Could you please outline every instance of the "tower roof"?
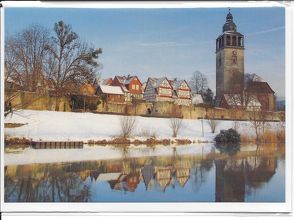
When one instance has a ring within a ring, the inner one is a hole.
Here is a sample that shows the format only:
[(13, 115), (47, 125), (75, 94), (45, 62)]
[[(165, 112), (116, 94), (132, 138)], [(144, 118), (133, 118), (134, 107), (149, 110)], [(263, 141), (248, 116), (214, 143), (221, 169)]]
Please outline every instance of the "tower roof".
[(237, 31), (237, 27), (235, 23), (233, 21), (233, 16), (230, 11), (230, 10), (229, 8), (229, 12), (226, 17), (226, 22), (223, 26), (223, 32), (235, 32)]

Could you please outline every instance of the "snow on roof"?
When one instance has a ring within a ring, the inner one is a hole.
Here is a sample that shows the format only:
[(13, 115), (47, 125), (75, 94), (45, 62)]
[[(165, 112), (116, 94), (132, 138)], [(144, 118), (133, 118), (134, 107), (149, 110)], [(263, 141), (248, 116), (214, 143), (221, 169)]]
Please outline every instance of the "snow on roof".
[(252, 81), (255, 82), (264, 82), (264, 81), (261, 77), (256, 74), (252, 74), (253, 76), (252, 77)]
[(123, 76), (114, 76), (118, 79), (119, 83), (124, 84), (125, 82), (125, 77)]
[(149, 77), (149, 80), (151, 84), (154, 88), (158, 88), (164, 80), (167, 80), (168, 81), (166, 77), (159, 78), (155, 78)]
[(195, 105), (204, 103), (203, 100), (202, 96), (200, 95), (202, 94), (193, 94), (192, 97), (192, 104), (196, 104)]
[(121, 87), (119, 86), (115, 86), (101, 85), (100, 88), (103, 93), (107, 94), (111, 94), (124, 95), (124, 94)]
[(186, 81), (182, 80), (171, 80), (170, 82), (174, 90), (177, 90), (182, 84), (183, 83)]
[(247, 105), (249, 107), (261, 107), (262, 106), (258, 99), (256, 95), (252, 95), (247, 99), (249, 99)]
[(130, 84), (130, 82), (135, 78), (139, 78), (137, 76), (133, 76), (127, 75), (129, 76), (116, 76), (117, 80), (118, 78), (119, 83), (126, 85)]
[[(240, 94), (224, 94), (224, 97), (227, 102), (228, 105), (231, 106), (241, 106), (242, 100), (242, 98)], [(244, 99), (243, 103), (246, 103), (247, 107), (261, 107), (261, 103), (258, 100), (257, 96), (255, 95), (251, 95), (247, 97), (244, 97)]]
[(125, 84), (129, 84), (135, 77), (136, 79), (136, 76), (128, 76), (125, 80)]
[(229, 106), (242, 106), (241, 103), (242, 103), (241, 96), (240, 94), (224, 94), (224, 97), (226, 101)]
[(130, 93), (129, 92), (129, 90), (125, 87), (127, 86), (123, 85), (121, 87), (123, 91), (124, 92)]
[(251, 83), (256, 82), (265, 82), (260, 76), (255, 73), (249, 74), (250, 73), (246, 73), (244, 76), (244, 82), (246, 87), (248, 87)]

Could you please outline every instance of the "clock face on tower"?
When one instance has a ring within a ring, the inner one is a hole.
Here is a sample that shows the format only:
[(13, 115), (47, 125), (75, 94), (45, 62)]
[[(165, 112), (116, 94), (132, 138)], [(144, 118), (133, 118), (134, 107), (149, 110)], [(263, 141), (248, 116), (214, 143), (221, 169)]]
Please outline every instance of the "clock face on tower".
[(237, 64), (237, 52), (238, 51), (234, 50), (232, 52), (232, 64)]

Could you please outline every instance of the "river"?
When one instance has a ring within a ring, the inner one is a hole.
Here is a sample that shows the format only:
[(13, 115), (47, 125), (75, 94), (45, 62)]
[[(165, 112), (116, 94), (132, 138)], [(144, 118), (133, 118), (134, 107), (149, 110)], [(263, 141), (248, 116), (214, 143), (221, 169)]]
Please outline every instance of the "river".
[[(285, 202), (285, 149), (283, 145), (270, 144), (257, 146), (253, 145), (243, 145), (234, 151), (221, 150), (209, 144), (200, 145), (157, 147), (122, 148), (112, 147), (107, 156), (98, 152), (104, 152), (107, 147), (95, 146), (80, 150), (80, 152), (88, 151), (93, 156), (88, 159), (83, 156), (76, 160), (72, 157), (79, 158), (78, 153), (73, 150), (39, 150), (27, 149), (12, 153), (5, 153), (8, 162), (5, 166), (5, 202)], [(55, 160), (35, 159), (28, 163), (12, 163), (18, 159), (29, 155), (38, 158), (38, 154), (42, 155), (42, 151), (47, 158), (54, 157), (59, 154), (64, 154), (60, 162), (49, 162)], [(93, 154), (97, 154), (97, 160)]]

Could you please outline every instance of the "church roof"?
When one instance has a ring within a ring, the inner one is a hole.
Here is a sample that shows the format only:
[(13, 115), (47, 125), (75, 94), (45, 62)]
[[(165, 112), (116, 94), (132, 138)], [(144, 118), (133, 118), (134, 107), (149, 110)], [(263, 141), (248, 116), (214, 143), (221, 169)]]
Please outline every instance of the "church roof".
[(260, 82), (256, 81), (254, 82), (253, 82), (249, 85), (248, 86), (246, 90), (246, 92), (255, 93), (273, 93), (273, 94), (275, 93), (271, 88), (267, 82)]

